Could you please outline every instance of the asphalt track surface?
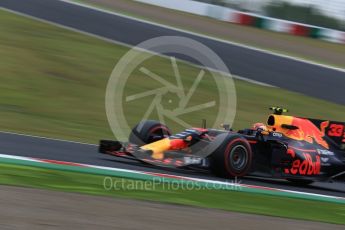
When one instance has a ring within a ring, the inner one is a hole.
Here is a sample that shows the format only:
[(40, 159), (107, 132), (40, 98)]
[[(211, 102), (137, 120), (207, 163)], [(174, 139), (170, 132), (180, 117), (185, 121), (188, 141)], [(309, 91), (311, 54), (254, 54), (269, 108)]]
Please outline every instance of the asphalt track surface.
[[(164, 169), (154, 166), (146, 165), (130, 160), (115, 157), (98, 153), (96, 145), (85, 144), (42, 138), (0, 132), (0, 153), (4, 154), (37, 158), (64, 161), (102, 166), (135, 170), (153, 172), (157, 172), (184, 176), (188, 176), (212, 180), (223, 180), (214, 176), (207, 172), (197, 172), (182, 170)], [(282, 180), (273, 180), (261, 178), (242, 178), (240, 183), (285, 189), (299, 191), (336, 196), (345, 197), (345, 183), (326, 183), (316, 182), (311, 185), (303, 187), (297, 187), (286, 181)]]
[(119, 42), (134, 46), (146, 40), (160, 36), (182, 36), (194, 39), (209, 47), (221, 57), (230, 70), (232, 74), (269, 84), (293, 91), (345, 105), (345, 96), (344, 92), (345, 80), (345, 72), (316, 65), (310, 64), (249, 49), (199, 36), (186, 33), (179, 31), (146, 23), (112, 14), (107, 13), (57, 0), (0, 0), (0, 6), (15, 11), (49, 21)]
[(181, 205), (177, 205), (155, 202), (124, 199), (114, 197), (98, 196), (28, 188), (9, 186), (0, 186), (0, 217), (1, 229), (6, 230), (29, 229), (39, 230), (74, 229), (92, 230), (99, 229), (106, 229), (127, 230), (131, 229), (170, 230), (182, 229), (195, 230), (223, 229), (258, 230), (276, 229), (287, 230), (295, 229), (300, 230), (323, 230), (327, 229), (338, 230), (344, 230), (344, 225), (339, 225), (301, 220), (251, 214), (233, 212), (214, 209), (193, 207)]
[[(211, 48), (222, 58), (234, 74), (302, 93), (335, 102), (345, 104), (345, 97), (343, 97), (343, 88), (345, 84), (345, 73), (339, 71), (272, 55), (188, 34), (157, 26), (151, 25), (137, 21), (55, 0), (0, 0), (0, 6), (16, 11), (104, 37), (132, 45), (135, 45), (147, 39), (163, 35), (186, 36), (199, 41)], [(155, 172), (160, 172), (218, 180), (218, 178), (206, 173), (195, 173), (171, 170), (163, 170), (159, 168), (145, 166), (139, 163), (123, 159), (115, 159), (110, 156), (97, 154), (97, 146), (24, 136), (12, 134), (0, 133), (0, 153), (14, 155), (98, 165), (112, 167)], [(335, 183), (318, 183), (305, 187), (293, 187), (288, 182), (246, 178), (241, 183), (302, 191), (337, 196), (345, 196), (345, 184)]]

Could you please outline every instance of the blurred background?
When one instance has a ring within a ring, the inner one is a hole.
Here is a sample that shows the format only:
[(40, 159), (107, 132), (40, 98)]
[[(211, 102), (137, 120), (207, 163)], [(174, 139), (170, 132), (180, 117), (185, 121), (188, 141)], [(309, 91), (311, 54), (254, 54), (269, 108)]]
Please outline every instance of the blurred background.
[(270, 0), (198, 0), (198, 1), (217, 5), (226, 6), (237, 10), (255, 13), (266, 16), (308, 24), (340, 30), (345, 30), (345, 1), (341, 0), (333, 0), (329, 1), (319, 0), (278, 0), (274, 1)]
[[(116, 65), (132, 48), (145, 41), (162, 36), (182, 36), (196, 40), (213, 50), (224, 62), (231, 72), (236, 88), (237, 108), (222, 107), (237, 110), (232, 129), (237, 130), (252, 127), (255, 122), (266, 122), (270, 106), (287, 107), (292, 115), (330, 120), (345, 121), (345, 0), (275, 0), (72, 0), (0, 0), (0, 207), (0, 223), (8, 229), (76, 229), (143, 229), (205, 229), (237, 227), (243, 229), (291, 228), (300, 229), (344, 229), (345, 183), (316, 182), (308, 186), (299, 186), (280, 179), (249, 177), (241, 178), (240, 182), (249, 192), (229, 191), (216, 189), (206, 190), (166, 189), (164, 182), (151, 189), (132, 187), (139, 182), (153, 181), (151, 177), (177, 179), (194, 179), (218, 184), (227, 183), (227, 179), (216, 177), (207, 171), (193, 172), (155, 167), (98, 153), (99, 139), (116, 139), (110, 128), (105, 107), (105, 94), (108, 81)], [(155, 74), (171, 84), (179, 84), (176, 77), (178, 70), (187, 96), (190, 89), (196, 88), (188, 107), (214, 101), (218, 104), (229, 88), (219, 91), (211, 73), (207, 73), (197, 88), (193, 82), (200, 72), (200, 67), (183, 56), (175, 61), (158, 55), (143, 62), (133, 71), (124, 88), (124, 98), (154, 90), (163, 86)], [(133, 101), (123, 100), (125, 119), (117, 128), (128, 131), (144, 117), (153, 98), (146, 97)], [(203, 118), (221, 128), (219, 123), (214, 121), (219, 109), (211, 108), (179, 115), (192, 127), (199, 127)], [(173, 91), (162, 95), (160, 106), (171, 112), (180, 105), (177, 93)], [(121, 187), (107, 190), (103, 185), (105, 176)], [(167, 118), (165, 123), (176, 133), (183, 128)], [(149, 119), (160, 119), (160, 115), (152, 113)], [(155, 75), (143, 74), (142, 66)], [(281, 190), (288, 191), (289, 195), (282, 196)], [(230, 82), (228, 75), (221, 77)]]

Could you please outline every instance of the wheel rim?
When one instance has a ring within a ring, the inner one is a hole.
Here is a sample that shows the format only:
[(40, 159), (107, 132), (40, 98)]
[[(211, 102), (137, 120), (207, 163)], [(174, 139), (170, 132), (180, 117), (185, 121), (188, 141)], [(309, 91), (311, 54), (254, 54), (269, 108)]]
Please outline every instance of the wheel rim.
[(232, 148), (229, 156), (229, 160), (230, 164), (235, 171), (241, 171), (246, 167), (248, 159), (248, 152), (245, 146), (239, 145), (238, 145), (233, 148)]

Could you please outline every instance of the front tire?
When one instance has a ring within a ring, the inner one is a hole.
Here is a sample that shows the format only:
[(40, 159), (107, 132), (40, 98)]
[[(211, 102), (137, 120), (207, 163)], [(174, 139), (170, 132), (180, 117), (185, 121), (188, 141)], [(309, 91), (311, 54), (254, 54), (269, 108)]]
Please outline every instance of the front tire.
[(216, 149), (212, 154), (210, 160), (210, 167), (212, 172), (216, 175), (220, 177), (230, 178), (239, 177), (243, 177), (249, 173), (251, 169), (253, 156), (252, 152), (251, 147), (247, 140), (239, 135), (223, 134), (217, 136), (212, 144), (220, 145)]
[(138, 124), (133, 128), (131, 133), (129, 137), (129, 142), (140, 146), (151, 143), (155, 141), (157, 141), (171, 135), (171, 132), (169, 128), (163, 124), (157, 121), (151, 120), (146, 120), (148, 121), (143, 121)]

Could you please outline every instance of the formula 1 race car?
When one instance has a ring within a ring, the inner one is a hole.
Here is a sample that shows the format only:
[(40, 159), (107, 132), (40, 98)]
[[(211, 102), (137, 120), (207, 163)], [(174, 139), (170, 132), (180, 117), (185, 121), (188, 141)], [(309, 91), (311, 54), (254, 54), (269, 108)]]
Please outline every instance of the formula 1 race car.
[(287, 110), (277, 107), (272, 107), (273, 113), (268, 116), (267, 124), (257, 123), (253, 127), (235, 132), (225, 125), (221, 129), (193, 128), (187, 129), (180, 133), (172, 134), (168, 127), (156, 121), (143, 121), (134, 127), (127, 143), (104, 140), (100, 141), (99, 152), (110, 155), (132, 159), (143, 162), (165, 167), (196, 169), (206, 169), (220, 177), (231, 178), (259, 174), (272, 178), (282, 178), (298, 184), (308, 184), (314, 181), (324, 181), (343, 180), (345, 176), (345, 123), (283, 115)]

